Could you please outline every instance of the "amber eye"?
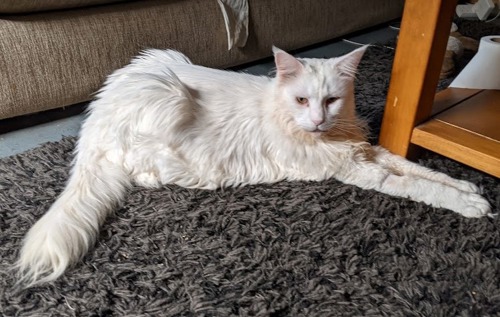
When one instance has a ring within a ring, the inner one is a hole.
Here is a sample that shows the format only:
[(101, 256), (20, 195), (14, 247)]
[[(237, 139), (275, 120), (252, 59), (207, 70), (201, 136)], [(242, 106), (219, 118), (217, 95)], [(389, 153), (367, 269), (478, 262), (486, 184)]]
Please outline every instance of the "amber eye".
[(307, 104), (308, 100), (307, 98), (301, 97), (297, 97), (296, 99), (298, 103), (302, 104), (303, 105)]
[(326, 99), (326, 104), (328, 105), (334, 102), (340, 98), (337, 97), (330, 97)]

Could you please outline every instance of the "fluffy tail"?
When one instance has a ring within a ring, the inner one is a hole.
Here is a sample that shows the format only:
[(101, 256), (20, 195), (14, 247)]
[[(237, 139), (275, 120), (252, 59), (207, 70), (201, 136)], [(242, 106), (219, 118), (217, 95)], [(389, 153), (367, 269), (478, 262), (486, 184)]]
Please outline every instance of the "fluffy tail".
[(77, 163), (73, 168), (71, 176), (65, 189), (46, 214), (30, 229), (24, 241), (17, 266), (20, 275), (18, 284), (28, 287), (37, 284), (54, 280), (62, 274), (68, 266), (80, 260), (94, 243), (98, 234), (100, 226), (106, 217), (123, 198), (125, 191), (130, 183), (129, 179), (124, 170), (102, 156), (87, 166), (82, 166)]

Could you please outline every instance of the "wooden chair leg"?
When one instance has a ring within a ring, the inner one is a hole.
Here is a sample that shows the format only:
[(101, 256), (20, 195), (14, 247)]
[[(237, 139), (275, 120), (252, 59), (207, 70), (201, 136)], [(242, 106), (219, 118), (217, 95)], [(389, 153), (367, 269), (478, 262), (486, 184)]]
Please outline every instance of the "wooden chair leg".
[(436, 88), (451, 26), (453, 16), (457, 0), (434, 0), (430, 1), (412, 0), (406, 0), (402, 20), (385, 108), (379, 143), (393, 153), (407, 157), (410, 150), (410, 139), (414, 126), (422, 122), (430, 116)]

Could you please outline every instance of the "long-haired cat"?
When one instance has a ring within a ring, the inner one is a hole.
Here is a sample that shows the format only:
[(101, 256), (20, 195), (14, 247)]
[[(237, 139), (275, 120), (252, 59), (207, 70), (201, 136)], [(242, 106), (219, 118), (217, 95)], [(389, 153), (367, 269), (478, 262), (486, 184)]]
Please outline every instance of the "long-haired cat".
[(468, 217), (479, 217), (490, 213), (490, 205), (478, 192), (476, 185), (425, 168), (394, 155), (380, 147), (372, 147), (366, 141), (363, 125), (356, 117), (354, 95), (354, 74), (366, 47), (362, 47), (344, 56), (328, 59), (298, 59), (274, 47), (276, 76), (272, 78), (194, 66), (184, 54), (170, 50), (148, 50), (125, 67), (112, 73), (89, 108), (89, 114), (82, 127), (70, 178), (65, 189), (50, 209), (30, 230), (25, 239), (18, 264), (21, 281), (28, 285), (54, 280), (64, 272), (67, 267), (80, 259), (94, 243), (103, 221), (123, 199), (127, 189), (133, 183), (148, 187), (157, 187), (166, 184), (205, 189), (286, 180), (322, 180), (333, 177), (345, 183), (449, 209)]

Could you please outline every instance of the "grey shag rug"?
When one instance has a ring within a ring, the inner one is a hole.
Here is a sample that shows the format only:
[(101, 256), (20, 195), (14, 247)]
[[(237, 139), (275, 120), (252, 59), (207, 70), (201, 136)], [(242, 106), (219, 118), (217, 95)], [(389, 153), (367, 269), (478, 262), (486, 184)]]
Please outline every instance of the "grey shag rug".
[[(15, 261), (24, 235), (32, 224), (42, 216), (62, 190), (67, 178), (75, 139), (66, 138), (59, 142), (46, 144), (25, 153), (0, 160), (0, 316), (494, 316), (500, 313), (500, 218), (466, 219), (452, 212), (342, 184), (334, 180), (319, 182), (285, 182), (212, 191), (185, 189), (173, 185), (156, 190), (132, 188), (123, 207), (103, 225), (98, 242), (85, 258), (56, 282), (26, 290), (13, 289), (15, 279), (9, 269)], [(381, 47), (370, 47), (361, 64), (356, 91), (360, 114), (368, 119), (375, 136), (379, 128), (394, 51)], [(500, 205), (500, 180), (434, 154), (425, 154), (420, 163), (458, 178), (470, 180), (484, 189), (484, 193), (497, 212)]]

